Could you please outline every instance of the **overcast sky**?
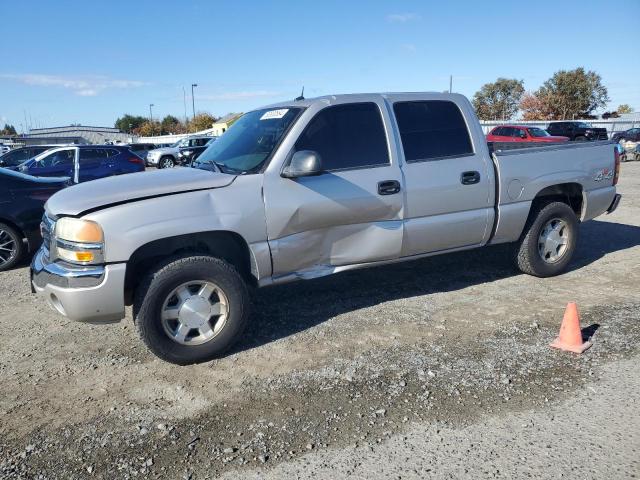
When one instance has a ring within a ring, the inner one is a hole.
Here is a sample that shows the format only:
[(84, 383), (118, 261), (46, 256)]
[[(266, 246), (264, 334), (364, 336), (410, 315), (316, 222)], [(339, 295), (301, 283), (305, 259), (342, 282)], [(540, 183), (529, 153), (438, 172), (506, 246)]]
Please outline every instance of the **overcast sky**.
[(195, 1), (131, 1), (89, 2), (32, 0), (21, 2), (3, 2), (2, 50), (0, 54), (0, 123), (13, 123), (20, 132), (29, 123), (33, 128), (77, 123), (111, 127), (117, 117), (125, 113), (147, 116), (152, 102), (154, 118), (170, 114), (181, 117), (185, 115), (183, 87), (186, 92), (187, 115), (191, 115), (191, 84), (196, 82), (195, 108), (220, 115), (233, 111), (242, 111), (297, 96), (304, 84), (306, 97), (335, 93), (386, 91), (442, 91), (448, 88), (450, 74), (454, 77), (454, 90), (470, 97), (483, 84), (501, 76), (525, 80), (526, 90), (534, 90), (557, 70), (582, 66), (600, 73), (611, 97), (611, 109), (624, 102), (640, 111), (640, 64), (638, 52), (638, 27), (640, 0), (616, 0), (615, 5), (592, 0), (518, 2), (490, 1), (316, 1), (237, 1), (231, 2)]

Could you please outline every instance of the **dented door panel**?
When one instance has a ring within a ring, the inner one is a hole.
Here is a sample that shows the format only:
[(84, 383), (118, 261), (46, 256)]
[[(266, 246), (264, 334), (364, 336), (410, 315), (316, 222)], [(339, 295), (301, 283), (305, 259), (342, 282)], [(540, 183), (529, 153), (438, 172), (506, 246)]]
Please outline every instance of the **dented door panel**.
[(378, 195), (377, 183), (384, 180), (401, 180), (398, 167), (387, 166), (375, 168), (329, 173), (313, 177), (305, 177), (292, 180), (280, 178), (276, 186), (265, 190), (266, 211), (268, 216), (269, 241), (272, 249), (274, 275), (282, 274), (327, 265), (341, 265), (390, 259), (399, 257), (402, 241), (402, 195)]

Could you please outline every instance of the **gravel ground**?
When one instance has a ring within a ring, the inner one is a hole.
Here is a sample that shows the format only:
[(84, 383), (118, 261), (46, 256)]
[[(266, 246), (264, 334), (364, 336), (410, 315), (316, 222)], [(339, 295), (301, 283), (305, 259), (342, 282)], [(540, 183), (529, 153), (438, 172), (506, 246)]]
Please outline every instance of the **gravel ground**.
[[(0, 346), (0, 478), (14, 478), (322, 478), (475, 478), (512, 477), (627, 478), (640, 476), (639, 439), (640, 327), (640, 163), (623, 164), (620, 190), (624, 197), (618, 212), (581, 226), (580, 246), (569, 272), (556, 278), (538, 279), (517, 273), (504, 246), (331, 276), (323, 279), (265, 289), (256, 293), (254, 319), (244, 341), (225, 358), (203, 365), (179, 367), (163, 363), (147, 353), (134, 334), (131, 318), (110, 327), (68, 323), (30, 295), (26, 267), (0, 274), (0, 290), (5, 294), (0, 312)], [(582, 356), (562, 353), (547, 347), (557, 332), (566, 301), (578, 301), (586, 336), (593, 336), (594, 346)]]

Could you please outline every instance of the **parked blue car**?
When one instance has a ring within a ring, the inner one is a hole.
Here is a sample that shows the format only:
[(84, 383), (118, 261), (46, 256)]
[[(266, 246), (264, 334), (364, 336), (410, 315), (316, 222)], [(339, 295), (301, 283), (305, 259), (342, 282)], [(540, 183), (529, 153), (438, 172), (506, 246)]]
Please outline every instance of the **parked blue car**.
[(66, 176), (72, 178), (75, 183), (83, 182), (110, 176), (145, 171), (144, 160), (131, 151), (128, 146), (106, 145), (76, 145), (70, 146), (53, 148), (36, 156), (13, 168), (25, 174), (42, 177), (55, 177)]

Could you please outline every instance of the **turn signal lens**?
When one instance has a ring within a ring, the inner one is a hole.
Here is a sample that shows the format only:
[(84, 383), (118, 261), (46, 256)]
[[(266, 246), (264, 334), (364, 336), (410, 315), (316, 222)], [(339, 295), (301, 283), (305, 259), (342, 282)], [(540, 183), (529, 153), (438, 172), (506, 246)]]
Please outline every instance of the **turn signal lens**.
[(60, 239), (74, 242), (87, 243), (99, 243), (103, 242), (104, 237), (102, 229), (96, 222), (68, 217), (64, 217), (56, 222), (55, 233), (56, 237)]
[(93, 252), (83, 251), (74, 251), (58, 247), (57, 252), (58, 256), (63, 259), (68, 261), (75, 262), (92, 262), (95, 258)]

